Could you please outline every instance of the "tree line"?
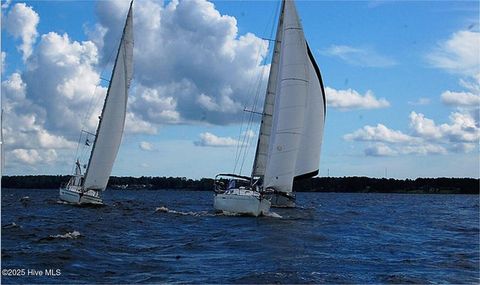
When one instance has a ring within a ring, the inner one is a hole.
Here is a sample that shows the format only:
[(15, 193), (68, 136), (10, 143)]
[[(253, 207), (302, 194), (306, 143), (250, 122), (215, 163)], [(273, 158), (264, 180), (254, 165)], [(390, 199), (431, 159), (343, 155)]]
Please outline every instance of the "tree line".
[[(480, 180), (471, 178), (427, 178), (407, 179), (403, 180), (397, 179), (374, 178), (364, 177), (316, 177), (294, 182), (294, 191), (301, 192), (327, 192), (398, 193), (428, 193), (479, 194)], [(198, 180), (188, 179), (184, 177), (151, 177), (147, 176), (137, 177), (121, 177), (111, 176), (107, 187), (111, 189), (144, 189), (155, 190), (160, 189), (208, 191), (213, 190), (214, 179), (209, 178), (203, 178)], [(62, 175), (29, 175), (25, 176), (2, 176), (2, 188), (56, 189), (68, 182), (70, 176)]]

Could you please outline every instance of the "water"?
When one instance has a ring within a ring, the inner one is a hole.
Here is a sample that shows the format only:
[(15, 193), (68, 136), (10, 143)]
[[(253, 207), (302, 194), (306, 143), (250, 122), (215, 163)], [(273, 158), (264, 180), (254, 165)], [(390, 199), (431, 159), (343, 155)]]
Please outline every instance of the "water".
[[(2, 269), (25, 269), (16, 273), (24, 276), (4, 276), (14, 271), (3, 272), (2, 283), (238, 283), (479, 283), (479, 197), (474, 195), (349, 194), (329, 193), (298, 193), (297, 202), (301, 207), (294, 209), (273, 209), (277, 215), (258, 218), (215, 215), (212, 208), (212, 193), (183, 191), (110, 191), (106, 192), (106, 207), (79, 207), (57, 203), (58, 190), (16, 190), (2, 189)], [(33, 276), (33, 270), (40, 271), (60, 269), (60, 276)]]

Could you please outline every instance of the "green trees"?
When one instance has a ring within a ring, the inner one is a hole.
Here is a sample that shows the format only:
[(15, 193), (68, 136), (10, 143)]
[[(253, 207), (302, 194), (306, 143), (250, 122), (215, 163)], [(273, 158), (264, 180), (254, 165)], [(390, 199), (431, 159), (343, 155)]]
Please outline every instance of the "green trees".
[[(294, 182), (294, 191), (303, 192), (370, 192), (393, 193), (435, 193), (468, 194), (479, 194), (480, 180), (471, 178), (418, 178), (414, 180), (408, 179), (404, 180), (379, 178), (357, 177), (317, 177)], [(148, 189), (155, 190), (159, 189), (182, 190), (213, 191), (213, 179), (209, 178), (203, 178), (199, 180), (188, 179), (184, 177), (121, 177), (111, 176), (107, 188), (114, 189)], [(37, 176), (6, 176), (2, 177), (2, 188), (58, 189), (60, 185), (68, 181), (69, 176), (63, 175), (39, 175)]]

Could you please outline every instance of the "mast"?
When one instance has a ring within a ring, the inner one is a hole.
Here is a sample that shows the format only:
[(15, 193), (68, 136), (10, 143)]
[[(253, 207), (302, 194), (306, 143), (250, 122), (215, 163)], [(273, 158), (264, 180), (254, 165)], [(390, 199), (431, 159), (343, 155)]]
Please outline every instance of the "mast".
[[(128, 95), (128, 89), (132, 73), (131, 63), (133, 51), (132, 16), (132, 12), (133, 0), (131, 0), (128, 12), (122, 34), (108, 88), (98, 126), (96, 132), (94, 142), (85, 174), (84, 184), (84, 188), (89, 188), (89, 178), (93, 175), (91, 174), (92, 162), (96, 153), (96, 149), (98, 148), (99, 138), (102, 132), (108, 131), (109, 125), (105, 126), (105, 131), (103, 131), (105, 122), (106, 113), (108, 108), (110, 120), (116, 119), (119, 121), (115, 126), (117, 131), (114, 135), (116, 140), (112, 148), (116, 148), (108, 153), (107, 162), (105, 163), (106, 158), (99, 157), (108, 169), (108, 177), (102, 177), (100, 185), (97, 185), (95, 177), (93, 182), (94, 189), (101, 190), (105, 188), (113, 166), (113, 162), (116, 156), (123, 132), (126, 109), (126, 103)], [(121, 109), (116, 111), (113, 107), (108, 107), (111, 100), (115, 100), (111, 104), (114, 104)], [(126, 41), (125, 37), (128, 32), (130, 42)], [(112, 99), (113, 93), (119, 98)], [(119, 67), (119, 59), (122, 63)], [(110, 139), (106, 134), (106, 139)], [(93, 173), (94, 176), (99, 174)], [(110, 126), (113, 123), (109, 122)]]
[(276, 34), (272, 59), (267, 86), (260, 127), (252, 172), (252, 177), (258, 177), (263, 178), (265, 171), (268, 156), (269, 142), (272, 129), (274, 107), (279, 67), (282, 32), (285, 1), (282, 0), (281, 9)]

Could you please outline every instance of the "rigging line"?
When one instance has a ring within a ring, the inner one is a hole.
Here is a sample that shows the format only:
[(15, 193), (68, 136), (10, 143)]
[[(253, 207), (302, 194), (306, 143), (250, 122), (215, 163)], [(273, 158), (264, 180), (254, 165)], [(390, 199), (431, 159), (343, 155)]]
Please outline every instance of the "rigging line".
[[(240, 172), (242, 171), (244, 162), (249, 146), (244, 144), (247, 139), (247, 144), (250, 139), (248, 136), (253, 122), (253, 117), (251, 113), (247, 122), (245, 131), (243, 131), (245, 116), (245, 114), (242, 114), (242, 120), (239, 135), (237, 141), (237, 145), (234, 169), (233, 174), (236, 171), (240, 158), (243, 154), (242, 162)], [(257, 84), (249, 84), (249, 90), (246, 94), (250, 94), (254, 92), (254, 89), (256, 89), (255, 95), (253, 101), (253, 109), (254, 111), (258, 101), (259, 95), (259, 89), (261, 85), (262, 80), (260, 80), (264, 77), (265, 69), (265, 63), (262, 68), (261, 75), (257, 79)], [(271, 27), (270, 36), (271, 37), (275, 28), (275, 20), (278, 16), (278, 10), (279, 4), (277, 3), (276, 9), (272, 9), (271, 17), (270, 17), (272, 25)], [(256, 62), (259, 62), (261, 52), (259, 48), (257, 55)], [(266, 34), (266, 30), (269, 28), (266, 25), (262, 34)], [(253, 86), (257, 85), (257, 89)], [(242, 141), (242, 143), (239, 142)]]
[[(240, 175), (243, 170), (243, 166), (250, 147), (249, 142), (250, 144), (250, 137), (249, 132), (251, 131), (253, 122), (254, 120), (254, 114), (250, 112), (249, 119), (247, 124), (247, 128), (244, 135), (242, 144), (244, 147), (243, 152), (243, 156), (241, 165), (240, 170)], [(257, 80), (257, 86), (255, 94), (255, 96), (253, 104), (252, 109), (256, 109), (260, 95), (261, 83), (265, 73), (265, 66), (264, 66), (260, 75), (258, 79)]]
[[(250, 115), (248, 127), (244, 137), (246, 141), (244, 145), (244, 153), (240, 169), (240, 173), (241, 175), (246, 158), (247, 155), (250, 148), (250, 142), (251, 136), (249, 135), (249, 131), (251, 131), (252, 126), (254, 119), (255, 118), (254, 113), (250, 113)], [(253, 109), (257, 109), (256, 108), (258, 101), (262, 82), (261, 78), (263, 78), (265, 73), (265, 66), (262, 70), (261, 76), (257, 82), (257, 86), (256, 97), (254, 102)]]
[[(246, 146), (244, 143), (243, 156), (242, 161), (240, 169), (240, 175), (241, 173), (247, 156), (251, 147), (250, 144), (251, 137), (249, 136), (249, 132), (254, 127), (252, 127), (254, 119), (254, 113), (250, 113), (249, 121), (247, 125), (247, 129), (245, 133), (243, 143), (246, 139)], [(256, 109), (260, 95), (262, 80), (260, 80), (264, 77), (266, 70), (265, 66), (264, 64), (260, 77), (258, 78), (256, 92), (252, 108), (252, 110), (256, 110)], [(271, 20), (272, 25), (270, 31), (270, 37), (274, 36), (276, 23), (275, 19), (279, 18), (280, 12), (279, 6), (280, 7), (279, 3), (277, 3), (276, 8), (277, 9), (273, 9)], [(272, 61), (273, 59), (274, 47), (273, 45), (272, 54)], [(265, 31), (267, 28), (265, 26)], [(259, 126), (260, 129), (260, 123)]]
[[(77, 159), (80, 143), (82, 135), (82, 133), (80, 133), (77, 144), (77, 146), (74, 157), (74, 162), (75, 160), (76, 157)], [(75, 163), (74, 164), (72, 167), (71, 173), (73, 174), (74, 173), (74, 169)]]
[[(81, 123), (82, 128), (87, 127), (87, 124), (88, 118), (93, 112), (94, 108), (98, 105), (101, 100), (101, 96), (95, 96), (98, 88), (101, 85), (96, 83), (92, 98), (90, 100), (87, 110), (83, 119)], [(100, 73), (99, 78), (100, 80), (104, 80), (105, 81), (110, 82), (110, 80), (108, 80), (103, 77), (102, 76), (111, 63), (116, 50), (114, 47), (110, 52), (107, 63), (104, 65)], [(118, 41), (119, 42), (121, 41), (121, 37)]]
[[(234, 174), (235, 172), (238, 164), (241, 156), (242, 156), (242, 151), (244, 154), (244, 148), (248, 146), (245, 145), (245, 140), (246, 136), (248, 136), (251, 124), (250, 122), (251, 120), (251, 115), (247, 122), (247, 126), (245, 131), (243, 133), (243, 125), (245, 117), (249, 115), (243, 113), (242, 118), (242, 123), (241, 128), (237, 142), (236, 159), (235, 161)], [(250, 85), (249, 83), (249, 91), (246, 93), (249, 94), (253, 93), (255, 88), (255, 84)], [(272, 13), (273, 20), (269, 21), (272, 23), (272, 30), (274, 26), (274, 25), (273, 21), (275, 19), (275, 14), (276, 8)], [(258, 89), (255, 94), (254, 101), (255, 103), (258, 99)], [(258, 62), (260, 58), (260, 49), (257, 54), (256, 62), (257, 61)], [(265, 26), (263, 33), (265, 34), (265, 33), (269, 26)], [(263, 75), (263, 73), (261, 76), (256, 79), (260, 82)], [(262, 68), (262, 73), (265, 68), (265, 64)], [(246, 104), (244, 108), (248, 107), (247, 106)], [(242, 143), (239, 142), (242, 141)]]
[[(252, 122), (253, 118), (252, 114), (249, 114), (247, 124), (245, 131), (243, 135), (241, 146), (242, 147), (240, 151), (240, 155), (241, 157), (243, 152), (243, 154), (241, 166), (239, 171), (242, 172), (245, 159), (246, 149), (248, 148), (249, 138), (249, 132), (251, 129)], [(262, 67), (262, 72), (258, 78), (257, 77), (257, 82), (253, 86), (257, 85), (257, 86), (254, 98), (253, 105), (252, 109), (255, 109), (257, 104), (259, 95), (258, 88), (258, 87), (261, 83), (261, 79), (263, 76), (265, 67)]]
[(246, 114), (242, 112), (242, 118), (239, 130), (239, 132), (236, 144), (236, 149), (234, 166), (232, 174), (233, 173), (235, 173), (238, 162), (240, 155), (241, 148), (240, 143), (241, 138), (242, 134), (243, 125), (245, 118)]

